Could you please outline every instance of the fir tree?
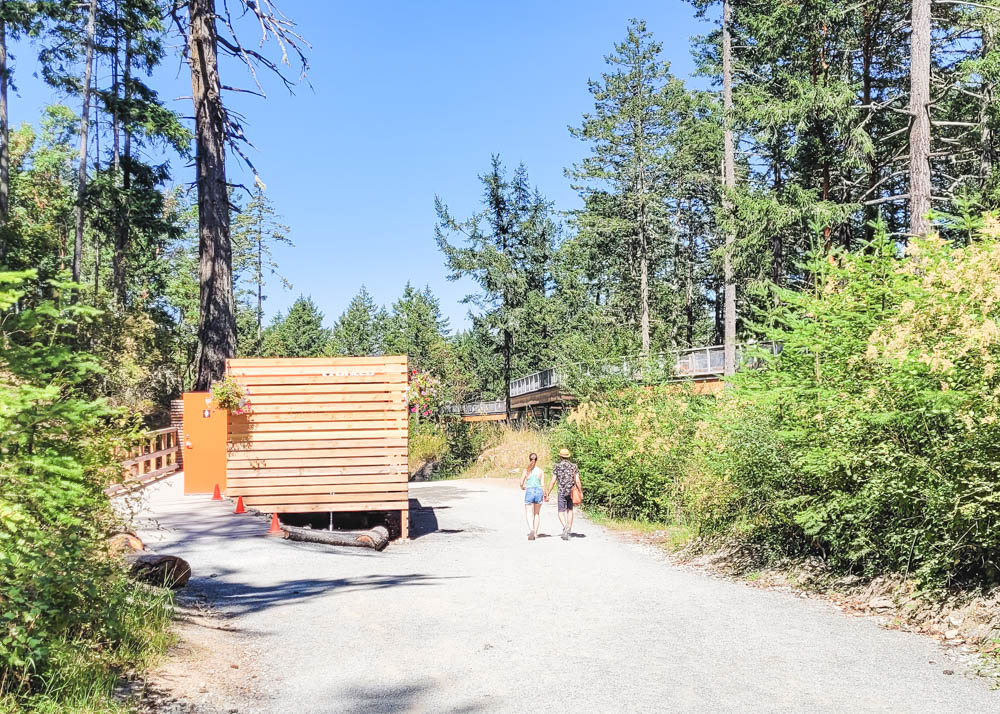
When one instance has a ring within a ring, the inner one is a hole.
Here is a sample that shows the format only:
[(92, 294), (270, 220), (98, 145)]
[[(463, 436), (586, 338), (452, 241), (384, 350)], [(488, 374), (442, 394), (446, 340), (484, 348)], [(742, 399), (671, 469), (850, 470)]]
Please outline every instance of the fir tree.
[(382, 354), (384, 350), (386, 325), (388, 317), (384, 309), (376, 305), (366, 288), (362, 286), (357, 295), (352, 299), (347, 308), (334, 325), (327, 349), (327, 354), (350, 356), (362, 356)]

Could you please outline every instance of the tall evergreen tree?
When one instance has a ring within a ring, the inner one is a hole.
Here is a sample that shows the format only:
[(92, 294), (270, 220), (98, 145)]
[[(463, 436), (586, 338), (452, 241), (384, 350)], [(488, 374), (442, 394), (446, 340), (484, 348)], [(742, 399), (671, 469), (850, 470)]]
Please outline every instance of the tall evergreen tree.
[(385, 347), (385, 333), (388, 316), (384, 308), (377, 306), (367, 289), (363, 285), (357, 295), (352, 299), (347, 308), (334, 325), (327, 349), (327, 354), (349, 356), (362, 356), (383, 354)]
[(438, 376), (443, 376), (446, 357), (448, 331), (448, 320), (442, 315), (439, 301), (433, 294), (429, 286), (420, 291), (407, 282), (401, 297), (392, 306), (392, 310), (386, 323), (383, 349), (386, 354), (406, 354), (412, 367), (433, 372)]
[[(551, 262), (556, 243), (557, 227), (551, 217), (551, 205), (537, 189), (530, 190), (526, 169), (521, 165), (509, 179), (499, 157), (493, 156), (489, 173), (479, 177), (484, 186), (482, 211), (461, 222), (454, 218), (439, 197), (434, 200), (438, 221), (435, 231), (437, 243), (445, 256), (451, 281), (468, 275), (480, 285), (480, 292), (467, 296), (464, 301), (479, 307), (479, 313), (474, 316), (478, 329), (477, 334), (491, 341), (491, 346), (500, 356), (503, 366), (504, 395), (510, 412), (509, 383), (516, 367), (520, 373), (548, 367), (551, 354), (551, 335), (547, 333), (548, 291), (551, 284)], [(456, 236), (464, 238), (463, 244), (457, 245), (450, 240)]]
[(330, 341), (330, 330), (323, 326), (324, 315), (309, 297), (300, 296), (293, 304), (285, 315), (277, 315), (264, 333), (262, 341), (261, 356), (274, 357), (314, 357), (323, 355)]
[(238, 313), (238, 325), (242, 322), (243, 314), (247, 315), (249, 330), (239, 329), (240, 354), (252, 356), (259, 352), (263, 333), (263, 303), (268, 298), (264, 292), (268, 276), (274, 276), (285, 289), (291, 288), (290, 282), (278, 273), (278, 265), (273, 256), (273, 248), (278, 245), (293, 246), (288, 236), (290, 228), (281, 222), (272, 202), (258, 186), (247, 204), (238, 210), (232, 222), (233, 259), (234, 279)]
[(662, 45), (653, 40), (643, 20), (631, 20), (624, 42), (615, 44), (615, 52), (605, 58), (611, 69), (589, 85), (595, 100), (595, 113), (585, 115), (581, 127), (570, 129), (573, 135), (591, 144), (591, 155), (567, 172), (586, 201), (585, 215), (579, 220), (600, 237), (609, 248), (608, 253), (619, 256), (620, 264), (615, 267), (626, 313), (637, 325), (643, 353), (648, 355), (651, 344), (651, 283), (655, 280), (656, 260), (664, 251), (667, 226), (664, 214), (664, 177), (670, 135), (677, 123), (684, 96), (683, 84), (670, 73), (669, 64), (661, 59)]

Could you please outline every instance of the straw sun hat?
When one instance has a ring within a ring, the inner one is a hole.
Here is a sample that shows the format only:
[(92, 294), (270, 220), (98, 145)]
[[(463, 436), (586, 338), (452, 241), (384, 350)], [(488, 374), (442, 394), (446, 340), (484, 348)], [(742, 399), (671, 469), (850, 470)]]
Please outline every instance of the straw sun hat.
[(559, 456), (562, 458), (568, 458), (571, 456), (571, 452), (566, 448), (562, 448), (559, 452)]

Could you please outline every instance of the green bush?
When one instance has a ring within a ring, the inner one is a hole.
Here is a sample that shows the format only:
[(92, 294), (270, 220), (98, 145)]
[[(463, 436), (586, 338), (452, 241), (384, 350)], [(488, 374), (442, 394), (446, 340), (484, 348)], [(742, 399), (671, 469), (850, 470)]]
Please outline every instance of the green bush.
[[(823, 555), (832, 566), (871, 576), (891, 572), (915, 575), (925, 584), (1000, 583), (1000, 375), (1000, 243), (995, 232), (961, 248), (934, 238), (911, 241), (905, 255), (881, 230), (872, 245), (855, 253), (818, 256), (802, 269), (813, 287), (802, 291), (780, 290), (778, 306), (760, 319), (761, 331), (784, 346), (779, 356), (759, 355), (766, 368), (741, 370), (717, 398), (694, 398), (669, 388), (627, 389), (583, 402), (558, 430), (552, 446), (569, 446), (580, 468), (588, 503), (617, 518), (672, 519), (705, 535), (721, 535), (763, 545), (763, 553)], [(1000, 220), (986, 219), (987, 227), (1000, 227)]]
[[(116, 673), (132, 665), (150, 649), (151, 640), (161, 636), (170, 612), (164, 595), (128, 582), (122, 565), (107, 552), (106, 537), (118, 524), (103, 489), (122, 474), (115, 449), (126, 444), (132, 425), (100, 400), (91, 399), (86, 388), (102, 370), (94, 358), (75, 349), (73, 335), (98, 315), (85, 306), (48, 302), (14, 313), (5, 312), (20, 296), (20, 284), (34, 276), (29, 273), (0, 273), (0, 511), (0, 700), (24, 702), (39, 694), (51, 701), (78, 700), (110, 691)], [(70, 295), (70, 284), (53, 284), (56, 293)]]
[(496, 428), (488, 423), (470, 423), (458, 418), (448, 418), (443, 421), (441, 426), (447, 445), (446, 449), (440, 461), (438, 473), (443, 477), (455, 476), (459, 474), (475, 461), (479, 456), (493, 441), (497, 432)]
[(716, 517), (716, 524), (748, 524), (754, 535), (788, 549), (820, 552), (834, 565), (871, 575), (892, 570), (915, 573), (924, 581), (939, 583), (968, 579), (996, 582), (1000, 577), (995, 558), (1000, 551), (1000, 485), (996, 447), (1000, 434), (996, 362), (999, 357), (997, 322), (1000, 318), (999, 243), (989, 237), (960, 249), (935, 238), (912, 241), (905, 257), (898, 255), (896, 245), (880, 234), (869, 250), (816, 259), (806, 268), (814, 277), (815, 289), (805, 292), (782, 291), (781, 306), (769, 316), (769, 336), (785, 346), (768, 370), (746, 370), (733, 380), (734, 389), (719, 412), (717, 437), (722, 448), (715, 462), (716, 475), (733, 483), (735, 509)]
[(553, 460), (561, 447), (569, 448), (580, 471), (586, 504), (614, 518), (683, 521), (682, 495), (686, 478), (686, 471), (704, 398), (696, 396), (680, 385), (626, 388), (582, 402), (557, 429), (553, 437)]

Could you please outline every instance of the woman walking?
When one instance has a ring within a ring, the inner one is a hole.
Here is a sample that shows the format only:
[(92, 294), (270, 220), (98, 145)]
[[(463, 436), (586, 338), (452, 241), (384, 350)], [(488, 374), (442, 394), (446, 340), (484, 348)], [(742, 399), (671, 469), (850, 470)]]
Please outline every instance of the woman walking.
[(558, 486), (557, 502), (558, 508), (558, 517), (563, 527), (562, 540), (569, 540), (572, 531), (574, 512), (573, 492), (574, 488), (578, 489), (582, 499), (582, 485), (580, 480), (578, 467), (569, 460), (571, 454), (568, 449), (564, 448), (559, 451), (560, 460), (553, 468), (553, 480), (545, 496), (546, 501), (554, 487)]
[(523, 472), (520, 486), (525, 492), (524, 500), (526, 521), (529, 528), (528, 540), (536, 540), (540, 521), (540, 511), (543, 498), (543, 484), (544, 472), (537, 464), (538, 457), (536, 453), (531, 453), (529, 457), (529, 464)]

